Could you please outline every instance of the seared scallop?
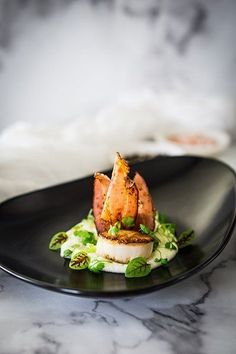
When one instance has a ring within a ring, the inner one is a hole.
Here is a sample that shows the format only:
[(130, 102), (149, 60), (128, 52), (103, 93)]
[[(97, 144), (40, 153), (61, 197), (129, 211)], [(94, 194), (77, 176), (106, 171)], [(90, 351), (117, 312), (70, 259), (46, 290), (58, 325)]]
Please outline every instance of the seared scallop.
[(107, 232), (103, 232), (103, 233), (99, 235), (97, 243), (96, 250), (97, 255), (104, 257), (113, 261), (126, 264), (132, 259), (138, 257), (143, 257), (147, 259), (151, 256), (153, 249), (153, 241), (152, 237), (140, 233), (136, 231), (130, 230), (121, 230), (115, 235), (111, 235)]

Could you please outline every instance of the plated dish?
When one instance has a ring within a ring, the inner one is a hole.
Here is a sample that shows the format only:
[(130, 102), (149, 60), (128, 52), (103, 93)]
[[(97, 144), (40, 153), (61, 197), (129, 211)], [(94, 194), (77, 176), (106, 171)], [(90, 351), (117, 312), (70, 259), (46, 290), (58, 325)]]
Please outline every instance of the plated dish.
[(87, 217), (66, 231), (57, 232), (50, 241), (49, 249), (53, 251), (59, 251), (62, 258), (70, 259), (69, 268), (76, 270), (88, 270), (95, 273), (105, 272), (122, 273), (128, 278), (147, 276), (152, 270), (160, 266), (167, 266), (169, 261), (174, 258), (179, 249), (189, 245), (194, 237), (194, 231), (190, 229), (182, 231), (180, 235), (176, 233), (176, 225), (170, 222), (167, 217), (155, 209), (153, 201), (147, 185), (143, 177), (137, 171), (132, 179), (130, 175), (130, 168), (127, 161), (117, 152), (115, 159), (111, 179), (106, 174), (96, 173), (94, 177), (93, 207)]
[[(191, 245), (179, 250), (175, 256), (166, 267), (162, 266), (152, 270), (147, 276), (127, 278), (124, 274), (105, 272), (94, 273), (86, 269), (78, 271), (69, 267), (69, 259), (63, 260), (58, 253), (48, 249), (51, 236), (61, 230), (68, 230), (87, 215), (93, 198), (93, 176), (88, 177), (30, 193), (8, 200), (0, 205), (0, 265), (3, 270), (29, 283), (55, 291), (82, 296), (103, 297), (134, 296), (167, 287), (195, 274), (217, 257), (224, 248), (229, 240), (235, 224), (235, 208), (236, 204), (235, 175), (234, 171), (222, 162), (212, 159), (189, 156), (160, 157), (133, 165), (132, 168), (140, 174), (145, 180), (156, 208), (168, 216), (172, 223), (176, 224), (177, 235), (184, 230), (191, 228), (195, 230), (196, 236)], [(105, 174), (110, 175), (111, 171), (105, 171)]]

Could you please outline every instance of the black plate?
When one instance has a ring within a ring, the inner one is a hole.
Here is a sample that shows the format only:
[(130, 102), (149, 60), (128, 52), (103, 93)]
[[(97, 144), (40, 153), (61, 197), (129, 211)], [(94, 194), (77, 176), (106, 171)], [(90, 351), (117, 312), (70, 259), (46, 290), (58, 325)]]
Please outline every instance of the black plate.
[(170, 216), (171, 220), (177, 224), (180, 231), (188, 227), (195, 229), (197, 236), (192, 245), (181, 250), (175, 259), (171, 261), (168, 268), (159, 268), (155, 270), (147, 277), (141, 278), (127, 279), (121, 274), (104, 273), (97, 275), (87, 271), (74, 271), (69, 269), (67, 262), (60, 258), (59, 254), (48, 250), (48, 244), (52, 234), (62, 230), (66, 230), (79, 221), (86, 215), (91, 206), (93, 180), (92, 176), (20, 196), (4, 202), (0, 207), (0, 263), (2, 269), (19, 278), (31, 283), (51, 290), (83, 296), (103, 297), (114, 296), (127, 296), (154, 291), (178, 282), (194, 274), (211, 262), (225, 247), (232, 233), (235, 222), (235, 206), (236, 202), (235, 173), (226, 165), (216, 160), (196, 157), (182, 156), (184, 157), (159, 157), (132, 166), (143, 175), (149, 186), (157, 209)]

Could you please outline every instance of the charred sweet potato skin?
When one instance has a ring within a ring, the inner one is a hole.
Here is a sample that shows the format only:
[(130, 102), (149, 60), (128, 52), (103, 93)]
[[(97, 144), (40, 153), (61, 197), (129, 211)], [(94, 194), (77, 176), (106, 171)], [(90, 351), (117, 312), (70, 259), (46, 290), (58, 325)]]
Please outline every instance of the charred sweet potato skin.
[(94, 177), (94, 184), (93, 205), (93, 211), (95, 222), (95, 223), (98, 233), (101, 233), (108, 230), (109, 226), (108, 222), (105, 221), (101, 219), (101, 215), (103, 208), (106, 196), (110, 183), (110, 179), (105, 175), (100, 173), (96, 173)]
[(138, 192), (138, 209), (135, 226), (136, 224), (136, 229), (139, 230), (140, 226), (140, 224), (144, 224), (146, 226), (151, 230), (154, 230), (155, 222), (155, 210), (153, 204), (152, 198), (149, 192), (149, 190), (146, 183), (144, 179), (140, 174), (136, 172), (134, 179), (134, 182), (137, 188)]
[[(154, 230), (155, 224), (155, 211), (150, 193), (146, 183), (144, 179), (137, 171), (133, 180), (129, 178), (130, 169), (127, 162), (117, 152), (115, 159), (111, 180), (106, 175), (99, 173), (95, 173), (94, 186), (93, 211), (94, 212), (95, 222), (98, 233), (102, 233), (109, 230), (109, 227), (119, 221), (126, 217), (130, 217), (134, 219), (136, 225), (131, 229), (138, 231), (140, 230), (140, 224), (147, 226), (150, 230)], [(126, 227), (126, 225), (122, 224), (122, 229), (130, 229), (130, 227)]]
[(115, 222), (120, 221), (125, 217), (133, 217), (135, 221), (138, 209), (138, 192), (135, 184), (128, 176), (130, 170), (128, 164), (117, 152), (116, 156), (110, 185), (109, 185), (105, 200), (103, 209), (101, 215), (101, 219), (113, 225)]
[(133, 217), (135, 221), (137, 215), (138, 209), (138, 192), (137, 188), (135, 184), (132, 180), (128, 179), (126, 183), (126, 194), (124, 207), (121, 220), (126, 217)]

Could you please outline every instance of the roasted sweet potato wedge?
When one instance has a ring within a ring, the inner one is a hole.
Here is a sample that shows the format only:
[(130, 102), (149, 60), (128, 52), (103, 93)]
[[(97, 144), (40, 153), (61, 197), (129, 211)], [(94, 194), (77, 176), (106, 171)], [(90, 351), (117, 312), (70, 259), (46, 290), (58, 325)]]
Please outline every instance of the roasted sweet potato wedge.
[(136, 218), (138, 207), (138, 192), (136, 187), (133, 181), (128, 177), (129, 171), (129, 167), (126, 161), (117, 153), (115, 159), (114, 166), (112, 174), (111, 182), (108, 189), (106, 196), (104, 205), (101, 216), (101, 219), (113, 225), (115, 222), (120, 221), (125, 217), (131, 217)]
[(140, 174), (136, 172), (134, 179), (134, 182), (138, 190), (138, 209), (136, 221), (136, 229), (139, 230), (140, 226), (140, 224), (144, 224), (146, 226), (151, 230), (154, 230), (155, 222), (155, 208), (154, 210), (153, 202), (146, 183), (142, 176)]
[(95, 220), (96, 227), (98, 232), (101, 233), (107, 230), (108, 230), (109, 226), (107, 222), (101, 219), (101, 215), (103, 208), (106, 196), (110, 182), (110, 179), (105, 175), (100, 173), (96, 173), (94, 177), (94, 185), (93, 206), (93, 212)]

